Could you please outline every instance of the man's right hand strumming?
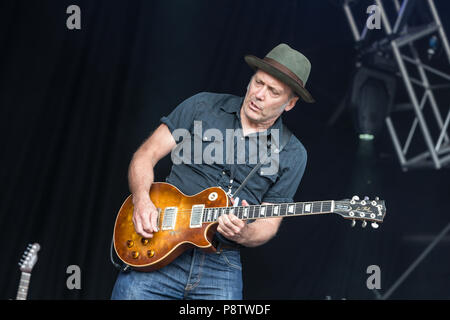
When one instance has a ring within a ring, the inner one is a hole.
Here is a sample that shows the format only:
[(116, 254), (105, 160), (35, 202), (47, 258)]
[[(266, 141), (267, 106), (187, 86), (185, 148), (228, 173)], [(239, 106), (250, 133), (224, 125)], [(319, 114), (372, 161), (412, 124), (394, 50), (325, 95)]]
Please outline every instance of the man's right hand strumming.
[(158, 231), (158, 224), (157, 224), (159, 212), (148, 196), (145, 198), (141, 198), (135, 201), (133, 198), (134, 207), (132, 220), (134, 224), (136, 232), (140, 235), (145, 238), (153, 238), (153, 233)]

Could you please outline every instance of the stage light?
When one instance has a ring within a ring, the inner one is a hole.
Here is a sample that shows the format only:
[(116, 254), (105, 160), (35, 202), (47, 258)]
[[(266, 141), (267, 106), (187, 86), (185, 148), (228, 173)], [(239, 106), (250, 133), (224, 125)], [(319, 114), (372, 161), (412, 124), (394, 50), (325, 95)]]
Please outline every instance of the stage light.
[(384, 73), (364, 67), (359, 67), (355, 73), (351, 90), (350, 102), (350, 106), (353, 113), (354, 124), (357, 134), (361, 140), (372, 141), (383, 128), (386, 118), (390, 111), (395, 91), (395, 79)]
[(371, 134), (359, 134), (359, 139), (368, 141), (373, 140), (375, 136)]

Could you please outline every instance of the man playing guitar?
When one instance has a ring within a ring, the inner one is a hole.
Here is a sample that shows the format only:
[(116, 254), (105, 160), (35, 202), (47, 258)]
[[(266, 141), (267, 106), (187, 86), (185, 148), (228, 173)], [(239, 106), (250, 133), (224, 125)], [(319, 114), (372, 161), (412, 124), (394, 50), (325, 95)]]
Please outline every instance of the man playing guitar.
[[(178, 146), (173, 134), (176, 129), (183, 129), (192, 134), (192, 141), (200, 139), (202, 150), (212, 144), (220, 142), (207, 135), (208, 129), (215, 129), (227, 136), (226, 129), (241, 130), (245, 154), (250, 154), (249, 140), (256, 135), (265, 134), (269, 141), (282, 136), (271, 134), (275, 129), (281, 132), (286, 129), (281, 120), (281, 114), (292, 109), (300, 98), (307, 103), (315, 102), (305, 88), (311, 65), (305, 56), (285, 44), (280, 44), (269, 52), (263, 60), (251, 55), (245, 56), (246, 62), (255, 70), (243, 98), (225, 94), (200, 93), (182, 102), (170, 115), (161, 119), (161, 124), (135, 153), (129, 167), (129, 182), (134, 208), (132, 220), (137, 234), (150, 240), (159, 229), (157, 209), (149, 197), (149, 191), (154, 181), (154, 168), (158, 161), (173, 151)], [(218, 218), (217, 237), (218, 249), (216, 253), (208, 253), (196, 248), (186, 251), (165, 267), (151, 272), (130, 271), (120, 273), (113, 290), (112, 299), (242, 299), (242, 278), (239, 248), (260, 246), (275, 236), (283, 218), (260, 219), (248, 224), (231, 213), (222, 215)], [(264, 173), (264, 168), (253, 175), (239, 193), (243, 205), (254, 204), (292, 202), (305, 169), (307, 158), (306, 150), (295, 135), (291, 135), (280, 154), (276, 172)], [(212, 163), (195, 159), (189, 163), (174, 164), (167, 181), (189, 196), (209, 187), (218, 186), (233, 193), (245, 179), (255, 165), (248, 160), (239, 162), (240, 153), (224, 153), (224, 161)], [(202, 123), (201, 132), (194, 128), (195, 123)], [(235, 146), (241, 142), (233, 140), (225, 142)]]

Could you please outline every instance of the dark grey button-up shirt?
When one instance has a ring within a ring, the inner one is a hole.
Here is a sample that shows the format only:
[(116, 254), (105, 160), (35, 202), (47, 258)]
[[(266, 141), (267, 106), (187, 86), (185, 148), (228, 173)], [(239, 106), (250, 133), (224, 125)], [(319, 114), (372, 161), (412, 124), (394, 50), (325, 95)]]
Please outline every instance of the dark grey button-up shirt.
[[(161, 122), (167, 125), (178, 144), (171, 156), (174, 163), (166, 182), (173, 184), (185, 194), (190, 195), (200, 192), (208, 187), (219, 186), (232, 193), (236, 190), (260, 159), (257, 155), (264, 149), (267, 155), (267, 144), (263, 144), (267, 139), (277, 137), (281, 139), (283, 127), (281, 117), (264, 133), (257, 133), (243, 136), (240, 115), (243, 98), (226, 94), (204, 93), (195, 94), (177, 106), (168, 116), (161, 118)], [(293, 202), (293, 198), (303, 175), (307, 160), (307, 154), (305, 148), (295, 136), (291, 135), (289, 141), (276, 159), (262, 166), (253, 176), (237, 196), (242, 200), (247, 200), (249, 204)], [(279, 135), (274, 134), (276, 128)], [(252, 148), (257, 145), (259, 149)]]

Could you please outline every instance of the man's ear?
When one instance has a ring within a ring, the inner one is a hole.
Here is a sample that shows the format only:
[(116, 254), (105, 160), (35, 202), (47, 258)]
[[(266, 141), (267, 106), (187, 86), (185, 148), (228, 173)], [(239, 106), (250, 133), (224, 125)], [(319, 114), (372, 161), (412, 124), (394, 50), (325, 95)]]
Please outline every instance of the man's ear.
[(295, 105), (299, 98), (300, 97), (296, 96), (292, 98), (289, 101), (289, 102), (285, 108), (284, 111), (290, 111)]

